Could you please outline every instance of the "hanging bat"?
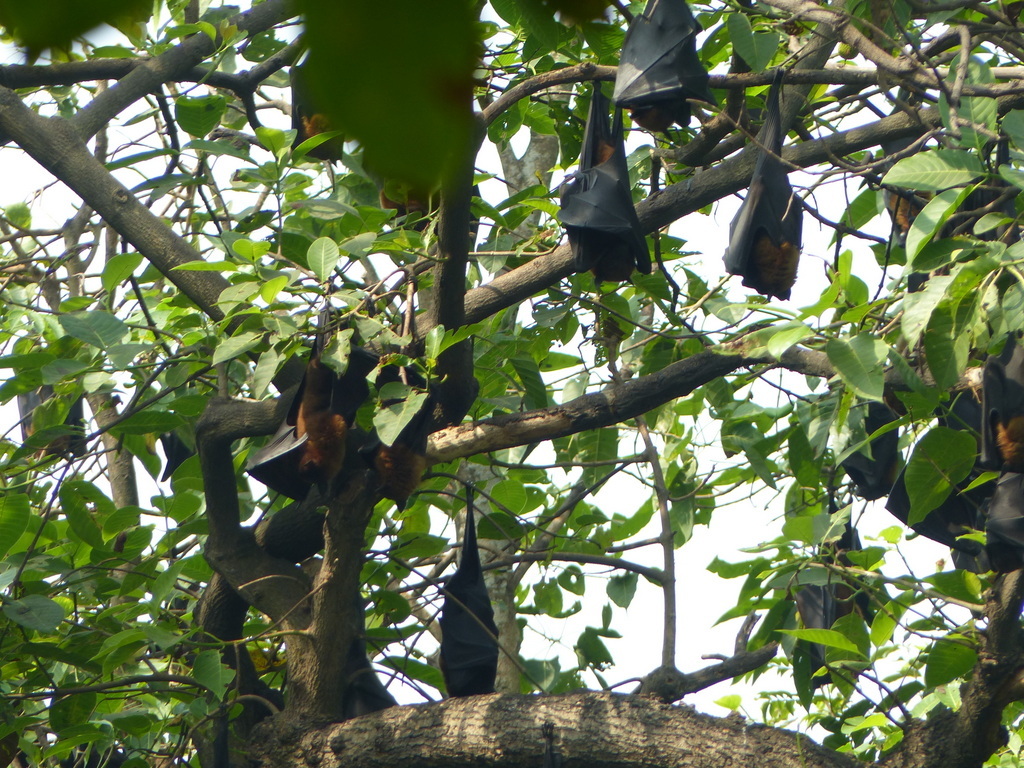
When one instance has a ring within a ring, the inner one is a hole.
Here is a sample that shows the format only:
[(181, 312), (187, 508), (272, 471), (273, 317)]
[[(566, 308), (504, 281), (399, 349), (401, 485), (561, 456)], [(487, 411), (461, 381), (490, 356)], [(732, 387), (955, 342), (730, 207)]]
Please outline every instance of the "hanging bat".
[(1016, 472), (1004, 472), (997, 481), (996, 488), (988, 507), (988, 517), (986, 525), (987, 543), (987, 551), (992, 569), (1002, 572), (1008, 572), (1024, 567), (1024, 474)]
[[(894, 429), (868, 442), (869, 455), (862, 450), (848, 456), (841, 465), (853, 482), (856, 494), (867, 500), (875, 500), (887, 495), (896, 479), (901, 459), (898, 446), (899, 440), (898, 432)], [(869, 436), (896, 419), (894, 413), (883, 403), (872, 401), (867, 404), (867, 413), (864, 419), (864, 430)]]
[[(1014, 201), (1017, 193), (998, 174), (999, 167), (1010, 162), (1008, 139), (1004, 135), (995, 142), (993, 158), (992, 147), (988, 148), (988, 161), (991, 177), (970, 193), (953, 219), (957, 224), (950, 234), (959, 234), (965, 230), (980, 240), (993, 242), (998, 241), (1010, 244), (1019, 241), (1019, 229), (1016, 223), (1017, 213)], [(978, 233), (973, 231), (978, 220), (990, 213), (997, 214), (1011, 221)]]
[[(359, 407), (369, 394), (366, 377), (376, 366), (378, 357), (356, 346), (351, 349), (348, 368), (340, 377), (320, 359), (326, 343), (326, 333), (321, 331), (310, 355), (305, 374), (282, 425), (268, 443), (251, 457), (246, 471), (272, 490), (297, 500), (304, 499), (312, 485), (317, 485), (323, 493), (328, 493), (330, 483), (341, 468), (345, 455), (345, 437)], [(321, 329), (329, 317), (321, 314)]]
[[(793, 595), (801, 621), (806, 629), (830, 629), (837, 620), (856, 611), (870, 623), (872, 615), (868, 594), (862, 590), (855, 590), (843, 580), (823, 585), (808, 585), (802, 587)], [(833, 552), (822, 557), (823, 562), (833, 562), (837, 560), (844, 565), (851, 565), (850, 561), (845, 555), (846, 551), (862, 549), (857, 529), (848, 521), (843, 534), (834, 545), (829, 545)], [(814, 671), (826, 665), (826, 648), (820, 644), (810, 642), (806, 648)], [(815, 689), (829, 682), (831, 676), (814, 676), (811, 680)]]
[(189, 458), (195, 454), (174, 431), (160, 435), (159, 440), (165, 456), (165, 465), (159, 481), (164, 482), (170, 479), (176, 469)]
[[(830, 629), (837, 618), (836, 609), (836, 602), (830, 585), (807, 585), (800, 588), (793, 596), (801, 622), (806, 629)], [(811, 663), (811, 672), (817, 671), (826, 665), (826, 656), (825, 647), (819, 643), (807, 643), (805, 647)], [(811, 678), (812, 688), (816, 689), (830, 681), (830, 676), (817, 675)]]
[[(292, 95), (291, 114), (292, 128), (296, 134), (293, 143), (294, 149), (310, 138), (334, 130), (325, 114), (315, 109), (307, 82), (308, 73), (303, 65), (297, 65), (291, 69), (290, 78)], [(311, 157), (332, 163), (340, 161), (343, 153), (343, 141), (338, 137), (324, 142), (308, 150), (306, 154)]]
[(729, 245), (724, 257), (727, 273), (743, 276), (742, 284), (763, 295), (789, 299), (796, 277), (802, 238), (802, 204), (794, 194), (788, 179), (788, 172), (781, 159), (783, 134), (779, 104), (783, 70), (778, 69), (768, 95), (766, 119), (757, 141), (760, 148), (747, 195), (731, 224)]
[(350, 719), (398, 705), (397, 701), (381, 682), (368, 659), (365, 638), (365, 620), (363, 603), (357, 599), (360, 631), (350, 644), (345, 663), (345, 686), (342, 696), (342, 716), (344, 720)]
[(1024, 472), (1024, 350), (1012, 335), (1007, 341), (1003, 351), (998, 357), (990, 356), (986, 361), (983, 373), (982, 398), (983, 419), (981, 425), (981, 454), (979, 466), (986, 469)]
[(644, 274), (651, 273), (651, 260), (633, 203), (623, 142), (621, 110), (616, 110), (613, 124), (609, 125), (608, 115), (609, 103), (596, 82), (585, 129), (578, 170), (567, 177), (560, 188), (561, 206), (559, 217), (567, 232), (577, 271), (591, 270), (597, 282), (620, 282), (628, 280), (634, 268)]
[[(952, 551), (954, 565), (958, 568), (974, 572), (983, 572), (988, 569), (984, 549), (977, 541), (957, 538), (973, 529), (980, 529), (987, 501), (988, 491), (983, 486), (969, 490), (954, 489), (942, 504), (932, 511), (921, 521), (910, 527), (918, 534), (949, 547)], [(897, 479), (886, 502), (886, 509), (904, 524), (909, 524), (910, 503), (905, 484), (904, 469)]]
[(644, 12), (633, 20), (625, 37), (617, 72), (613, 97), (616, 106), (629, 109), (634, 122), (652, 132), (665, 131), (674, 123), (687, 128), (691, 117), (690, 99), (716, 104), (708, 88), (708, 74), (697, 55), (696, 36), (702, 29), (684, 0), (649, 0)]
[(477, 542), (473, 507), (471, 497), (467, 507), (466, 524), (460, 564), (454, 575), (450, 578), (445, 589), (445, 598), (439, 619), (441, 629), (440, 664), (449, 697), (457, 697), (494, 693), (498, 658), (497, 628), (492, 607), (483, 576)]
[[(374, 470), (378, 483), (378, 491), (382, 497), (394, 500), (399, 511), (404, 509), (409, 498), (418, 487), (428, 466), (426, 456), (427, 442), (433, 424), (434, 400), (428, 396), (415, 414), (390, 445), (384, 444), (375, 433), (358, 451), (368, 466)], [(427, 383), (412, 369), (407, 367), (385, 366), (376, 381), (379, 390), (393, 382), (424, 389)], [(385, 408), (399, 400), (388, 400), (380, 403)]]
[(923, 193), (917, 193), (906, 189), (890, 187), (884, 187), (882, 191), (883, 201), (892, 221), (892, 236), (896, 244), (901, 247), (905, 247), (908, 233), (914, 221), (928, 202), (928, 197)]
[[(53, 432), (55, 436), (41, 448), (41, 456), (66, 456), (81, 457), (87, 453), (88, 447), (85, 432), (84, 398), (80, 396), (72, 402), (61, 425), (47, 428), (47, 432)], [(35, 390), (18, 394), (17, 398), (23, 441), (27, 442), (36, 434), (35, 411), (56, 396), (52, 386), (44, 385)]]

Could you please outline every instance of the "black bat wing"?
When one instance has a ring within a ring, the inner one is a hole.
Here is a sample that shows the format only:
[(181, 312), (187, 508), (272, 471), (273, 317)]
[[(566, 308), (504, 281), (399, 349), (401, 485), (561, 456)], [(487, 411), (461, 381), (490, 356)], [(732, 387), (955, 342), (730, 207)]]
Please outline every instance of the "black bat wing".
[(286, 420), (272, 437), (269, 442), (253, 454), (247, 463), (246, 472), (273, 491), (297, 500), (303, 500), (308, 494), (310, 484), (299, 477), (299, 461), (304, 452), (304, 447), (308, 439), (307, 434), (299, 437), (293, 424), (289, 424)]
[(1024, 567), (1024, 473), (1005, 472), (1000, 477), (989, 505), (986, 529), (988, 555), (995, 570), (1006, 572)]
[[(945, 501), (927, 515), (925, 519), (910, 527), (917, 533), (949, 547), (955, 552), (960, 552), (964, 556), (954, 559), (955, 564), (975, 565), (965, 569), (980, 572), (984, 571), (983, 550), (976, 542), (956, 538), (971, 529), (977, 527), (980, 511), (985, 503), (985, 490), (980, 488), (962, 493), (956, 488)], [(886, 509), (907, 526), (910, 513), (910, 502), (906, 489), (904, 472), (901, 471), (886, 502)]]
[(171, 432), (160, 435), (159, 440), (165, 456), (165, 463), (163, 472), (160, 478), (161, 483), (168, 480), (177, 468), (195, 453), (185, 443), (176, 433)]
[[(842, 462), (842, 466), (853, 481), (857, 495), (868, 500), (876, 500), (888, 494), (896, 479), (900, 461), (898, 432), (894, 429), (870, 441), (869, 445), (871, 456), (863, 452), (854, 453)], [(885, 404), (873, 401), (868, 404), (864, 425), (865, 432), (870, 435), (895, 420), (894, 414)]]
[(476, 537), (474, 514), (471, 508), (467, 513), (467, 521), (460, 565), (445, 589), (445, 598), (439, 620), (442, 634), (440, 651), (441, 663), (450, 696), (466, 696), (493, 692), (498, 658), (497, 631), (493, 609), (483, 577)]
[[(753, 172), (747, 195), (731, 224), (729, 245), (723, 259), (728, 273), (743, 276), (743, 285), (754, 288), (760, 293), (787, 299), (796, 273), (796, 263), (802, 243), (802, 204), (795, 196), (788, 179), (788, 172), (780, 157), (783, 139), (779, 101), (782, 71), (779, 70), (769, 93), (766, 120), (758, 137), (758, 143), (761, 147)], [(763, 262), (762, 249), (769, 242), (773, 249), (780, 252), (777, 263)]]
[(696, 52), (696, 35), (701, 29), (686, 3), (681, 0), (650, 0), (643, 14), (635, 18), (626, 35), (617, 72), (613, 99), (617, 106), (632, 108), (661, 104), (682, 103), (685, 108), (681, 113), (688, 123), (689, 110), (685, 100), (692, 98), (715, 103), (708, 87), (708, 76)]
[(367, 378), (379, 363), (379, 357), (361, 347), (352, 347), (345, 373), (336, 377), (332, 397), (331, 408), (333, 412), (342, 416), (349, 425), (354, 423), (357, 411), (369, 396), (369, 387)]

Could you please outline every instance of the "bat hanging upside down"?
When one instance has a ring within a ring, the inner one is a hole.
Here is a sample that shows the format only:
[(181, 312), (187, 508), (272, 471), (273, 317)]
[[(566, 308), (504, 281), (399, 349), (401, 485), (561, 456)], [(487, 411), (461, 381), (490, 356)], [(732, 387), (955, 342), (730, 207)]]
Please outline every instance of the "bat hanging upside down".
[(667, 131), (673, 123), (686, 127), (691, 119), (690, 98), (714, 105), (715, 101), (708, 88), (708, 74), (696, 52), (696, 36), (702, 29), (684, 0), (649, 0), (644, 12), (631, 23), (624, 42), (616, 77), (613, 99), (617, 106), (629, 109), (634, 122), (652, 132)]
[(788, 179), (788, 171), (781, 158), (784, 133), (782, 129), (779, 103), (783, 70), (778, 69), (769, 93), (766, 119), (757, 141), (760, 148), (747, 194), (730, 227), (730, 240), (724, 259), (727, 272), (743, 277), (742, 284), (764, 295), (789, 300), (796, 277), (802, 238), (802, 204), (794, 194)]
[[(369, 395), (366, 377), (376, 366), (378, 357), (356, 346), (351, 349), (346, 372), (339, 376), (321, 360), (326, 333), (321, 332), (308, 361), (305, 374), (284, 422), (268, 443), (253, 455), (247, 467), (247, 472), (272, 490), (298, 500), (304, 499), (314, 484), (325, 494), (344, 462), (346, 434), (359, 407)], [(321, 314), (321, 328), (330, 319)]]
[(590, 270), (597, 282), (620, 282), (628, 280), (634, 268), (645, 275), (651, 272), (651, 260), (633, 203), (624, 147), (621, 110), (616, 110), (614, 124), (609, 124), (609, 102), (602, 92), (596, 81), (585, 129), (578, 170), (567, 177), (560, 189), (561, 203), (559, 218), (566, 230), (578, 272)]
[(440, 649), (440, 663), (449, 697), (457, 697), (494, 693), (499, 650), (497, 640), (498, 630), (494, 620), (494, 613), (484, 579), (477, 542), (473, 506), (471, 502), (467, 504), (467, 516), (460, 565), (445, 587), (446, 594), (440, 617), (442, 637)]

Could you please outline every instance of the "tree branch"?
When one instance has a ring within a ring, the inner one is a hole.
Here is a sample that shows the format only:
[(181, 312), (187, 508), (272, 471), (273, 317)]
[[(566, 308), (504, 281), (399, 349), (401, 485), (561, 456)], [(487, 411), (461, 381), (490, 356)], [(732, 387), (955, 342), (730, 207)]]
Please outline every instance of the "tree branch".
[[(549, 696), (531, 696), (507, 694), (459, 698), (417, 707), (399, 707), (291, 737), (287, 732), (274, 733), (274, 720), (257, 727), (254, 744), (260, 764), (268, 768), (313, 764), (326, 768), (392, 768), (397, 765), (413, 765), (419, 768), (468, 768), (485, 763), (492, 768), (518, 768), (542, 765), (546, 743), (542, 734), (545, 723), (554, 729), (554, 746), (564, 765), (594, 768), (719, 768), (723, 765), (742, 765), (763, 768), (850, 768), (863, 765), (850, 757), (829, 751), (799, 733), (747, 724), (740, 718), (716, 718), (685, 707), (666, 706), (644, 697), (599, 693), (575, 693)], [(382, 738), (382, 734), (401, 734), (401, 738)]]
[[(178, 45), (137, 67), (111, 88), (99, 94), (72, 118), (71, 122), (81, 138), (87, 139), (108, 124), (111, 119), (140, 98), (159, 89), (163, 83), (177, 80), (216, 51), (216, 43), (208, 35), (200, 33), (193, 35)], [(285, 0), (267, 0), (248, 11), (232, 17), (229, 23), (249, 36), (264, 31), (295, 16), (295, 5)]]

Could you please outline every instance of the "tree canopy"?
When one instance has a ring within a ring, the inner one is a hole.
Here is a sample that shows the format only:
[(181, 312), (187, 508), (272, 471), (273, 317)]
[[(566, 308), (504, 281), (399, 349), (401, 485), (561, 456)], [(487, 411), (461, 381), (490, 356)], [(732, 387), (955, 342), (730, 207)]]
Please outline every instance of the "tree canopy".
[[(1024, 185), (1024, 5), (976, 0), (774, 0), (696, 3), (577, 0), (391, 1), (268, 0), (241, 8), (196, 0), (0, 3), (0, 27), (11, 63), (0, 65), (0, 162), (8, 182), (0, 202), (0, 400), (5, 418), (0, 452), (0, 766), (624, 766), (967, 766), (1016, 764), (1022, 746), (1024, 549), (1024, 256), (1016, 197)], [(739, 504), (755, 505), (783, 531), (736, 562), (716, 557), (706, 576), (742, 584), (721, 619), (745, 619), (733, 648), (708, 647), (705, 668), (679, 669), (680, 633), (701, 637), (681, 616), (707, 595), (676, 575), (694, 532)], [(715, 718), (683, 706), (687, 695), (734, 677), (756, 681), (770, 669), (786, 682), (739, 716)], [(648, 39), (675, 40), (672, 97), (643, 81)], [(623, 685), (615, 657), (637, 635), (661, 637), (642, 679)], [(572, 630), (573, 660), (523, 651), (525, 629)], [(902, 554), (921, 536), (951, 549), (934, 568), (909, 568)], [(629, 614), (638, 589), (661, 590), (660, 616)], [(671, 31), (635, 31), (656, 13), (676, 13)], [(625, 476), (634, 492), (598, 495)], [(857, 522), (891, 516), (862, 537)], [(481, 577), (495, 615), (482, 615)]]

